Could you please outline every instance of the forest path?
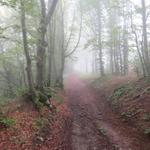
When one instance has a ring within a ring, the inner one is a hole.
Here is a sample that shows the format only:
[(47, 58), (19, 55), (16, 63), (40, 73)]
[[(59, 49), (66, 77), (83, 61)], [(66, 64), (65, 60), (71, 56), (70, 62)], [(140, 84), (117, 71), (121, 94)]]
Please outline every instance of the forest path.
[(139, 134), (137, 130), (127, 123), (123, 122), (119, 115), (113, 112), (111, 108), (106, 100), (106, 94), (103, 89), (97, 90), (90, 86), (75, 75), (72, 75), (68, 80), (66, 84), (66, 91), (69, 101), (69, 105), (73, 115), (72, 129), (70, 137), (72, 142), (71, 144), (72, 150), (150, 150), (150, 145), (149, 140), (142, 135)]

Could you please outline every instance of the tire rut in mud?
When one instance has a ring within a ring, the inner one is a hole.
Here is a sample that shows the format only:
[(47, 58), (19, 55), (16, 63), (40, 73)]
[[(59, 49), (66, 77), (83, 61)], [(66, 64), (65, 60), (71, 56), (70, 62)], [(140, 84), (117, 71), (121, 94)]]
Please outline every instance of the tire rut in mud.
[(87, 93), (91, 91), (83, 91), (88, 89), (81, 86), (78, 90), (69, 90), (68, 95), (69, 99), (71, 100), (70, 103), (70, 107), (72, 111), (73, 116), (72, 129), (72, 133), (71, 137), (72, 143), (72, 150), (114, 150), (114, 146), (108, 141), (106, 136), (104, 136), (96, 126), (97, 114), (96, 116), (95, 106), (90, 102), (89, 104), (89, 101), (94, 101), (93, 96), (86, 94)]

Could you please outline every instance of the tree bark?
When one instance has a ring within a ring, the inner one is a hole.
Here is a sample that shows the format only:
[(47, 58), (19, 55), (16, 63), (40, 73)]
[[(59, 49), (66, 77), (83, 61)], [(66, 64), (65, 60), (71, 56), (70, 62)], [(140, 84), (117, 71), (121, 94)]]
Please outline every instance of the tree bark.
[(101, 12), (102, 14), (101, 9), (101, 4), (102, 3), (98, 2), (97, 14), (98, 20), (98, 39), (99, 53), (100, 68), (100, 72), (101, 76), (104, 76), (105, 75), (104, 70), (103, 58), (102, 45), (102, 38), (101, 35), (102, 37), (101, 32), (102, 28), (101, 21), (102, 21), (101, 16)]
[(47, 45), (46, 41), (45, 40), (46, 33), (47, 31), (47, 27), (50, 22), (51, 19), (57, 4), (58, 0), (53, 0), (50, 8), (48, 12), (48, 14), (46, 14), (46, 7), (45, 0), (40, 0), (41, 8), (41, 13), (40, 26), (38, 30), (38, 37), (37, 54), (37, 78), (36, 76), (37, 83), (37, 87), (38, 89), (43, 90), (44, 80), (44, 76), (45, 72), (44, 74), (45, 66), (45, 53)]
[(34, 88), (32, 78), (32, 70), (31, 66), (32, 68), (31, 60), (28, 48), (27, 33), (26, 24), (25, 9), (24, 3), (23, 0), (20, 0), (21, 8), (21, 19), (22, 35), (23, 41), (24, 51), (26, 59), (27, 66), (26, 68), (28, 81), (29, 91), (32, 95), (34, 91)]
[(150, 76), (150, 63), (148, 49), (148, 45), (147, 32), (146, 17), (146, 11), (145, 0), (141, 0), (142, 6), (142, 15), (143, 29), (143, 41), (144, 55), (146, 63), (145, 66), (146, 64), (147, 75)]

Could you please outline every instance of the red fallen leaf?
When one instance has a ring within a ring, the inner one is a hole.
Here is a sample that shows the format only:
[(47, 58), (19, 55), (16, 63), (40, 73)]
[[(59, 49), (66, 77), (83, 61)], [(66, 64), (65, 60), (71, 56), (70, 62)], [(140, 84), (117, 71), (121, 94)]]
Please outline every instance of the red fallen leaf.
[[(7, 146), (7, 149), (10, 150), (14, 149), (16, 150), (20, 150), (20, 149), (24, 150), (26, 149), (31, 150), (34, 143), (33, 144), (33, 139), (35, 136), (38, 130), (36, 129), (35, 128), (35, 121), (40, 117), (38, 113), (35, 110), (31, 109), (26, 109), (29, 111), (25, 111), (21, 112), (20, 111), (14, 112), (10, 114), (10, 117), (15, 119), (16, 121), (16, 127), (15, 125), (14, 129), (2, 129), (2, 131), (0, 131), (0, 141), (2, 141), (4, 142), (0, 142), (0, 149), (4, 148), (4, 146)], [(70, 111), (67, 106), (66, 103), (60, 105), (55, 101), (53, 101), (53, 105), (60, 110), (59, 113), (55, 114), (53, 114), (53, 112), (46, 108), (45, 109), (44, 108), (42, 113), (44, 117), (48, 117), (49, 115), (50, 114), (55, 115), (55, 118), (52, 124), (49, 124), (49, 129), (52, 129), (52, 133), (50, 133), (46, 139), (45, 143), (43, 146), (42, 144), (37, 146), (37, 150), (40, 147), (41, 150), (50, 150), (48, 149), (54, 150), (54, 148), (59, 149), (60, 145), (61, 145), (64, 133), (65, 127), (65, 120), (67, 120), (71, 115)], [(16, 143), (10, 138), (14, 136), (15, 136), (20, 140), (16, 142)], [(22, 142), (18, 144), (17, 142)], [(25, 144), (24, 142), (25, 140)]]
[(1, 150), (4, 146), (5, 142), (1, 142), (0, 144), (0, 148)]

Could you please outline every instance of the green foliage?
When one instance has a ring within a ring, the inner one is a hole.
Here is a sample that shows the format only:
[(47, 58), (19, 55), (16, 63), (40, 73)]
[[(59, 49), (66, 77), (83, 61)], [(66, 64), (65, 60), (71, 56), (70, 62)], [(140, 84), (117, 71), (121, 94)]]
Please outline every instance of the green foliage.
[(111, 100), (113, 105), (117, 105), (119, 101), (120, 98), (127, 93), (133, 90), (133, 87), (129, 84), (122, 86), (116, 89), (110, 99)]
[(56, 99), (56, 101), (60, 104), (62, 104), (64, 101), (62, 97), (58, 95), (56, 95), (55, 94), (54, 99)]
[(129, 111), (123, 112), (122, 111), (121, 116), (127, 119), (132, 118), (136, 117), (134, 116), (136, 115), (142, 111), (144, 110), (142, 109), (130, 108), (132, 109), (127, 110)]
[(144, 131), (144, 134), (150, 136), (150, 128), (146, 128)]
[[(98, 5), (103, 6), (104, 4), (104, 6), (108, 5), (108, 1), (106, 0), (103, 1), (103, 0), (102, 1), (98, 0), (79, 0), (80, 10), (81, 8), (82, 12), (87, 13), (91, 11), (92, 12), (93, 10), (93, 12), (98, 9)], [(118, 8), (118, 3), (116, 3), (116, 7)]]
[(0, 124), (4, 126), (9, 128), (10, 127), (14, 126), (16, 123), (16, 121), (15, 120), (10, 118), (3, 117), (1, 118), (0, 119)]
[(37, 0), (27, 0), (26, 2), (25, 0), (25, 5), (26, 13), (31, 16), (39, 17), (40, 14), (39, 7)]
[(42, 118), (38, 118), (35, 123), (36, 127), (39, 129), (43, 128), (43, 126), (44, 128), (47, 123), (48, 125), (48, 119)]
[(138, 6), (135, 6), (135, 9), (136, 13), (141, 14), (142, 12), (142, 8)]
[(150, 78), (148, 77), (144, 79), (145, 83), (150, 83)]
[[(92, 45), (96, 46), (97, 41), (95, 40), (97, 40), (94, 36), (94, 38), (88, 40), (86, 44), (84, 45), (84, 49), (86, 49), (90, 47)], [(97, 45), (97, 47), (98, 47), (98, 46)]]
[(33, 100), (33, 101), (37, 108), (37, 109), (41, 110), (40, 109), (44, 106), (52, 107), (51, 106), (49, 101), (51, 97), (51, 93), (49, 91), (43, 90), (42, 92), (38, 90), (36, 90), (34, 99)]
[(119, 7), (119, 5), (120, 1), (118, 0), (111, 0), (110, 2), (110, 6), (111, 8), (115, 8), (118, 9)]
[(41, 102), (40, 101), (40, 97), (38, 93), (36, 91), (36, 94), (33, 100), (33, 102), (37, 108), (37, 109), (41, 110), (41, 108), (45, 105)]
[(27, 88), (23, 87), (19, 88), (18, 88), (16, 92), (16, 95), (19, 96), (23, 96), (27, 94), (28, 90)]
[(18, 0), (1, 0), (0, 3), (0, 5), (3, 5), (11, 7), (15, 7)]
[(12, 99), (5, 96), (0, 96), (0, 106), (2, 106), (6, 104), (11, 101), (12, 101)]
[(129, 84), (122, 86), (117, 89), (114, 91), (114, 95), (112, 95), (116, 98), (119, 98), (129, 91), (133, 89), (134, 88), (130, 85)]
[(150, 121), (150, 113), (148, 112), (146, 113), (145, 113), (143, 118), (145, 122), (146, 121)]
[(127, 118), (131, 118), (133, 115), (131, 111), (127, 111), (129, 112), (123, 112), (122, 111), (121, 116)]
[(38, 92), (38, 97), (40, 102), (44, 104), (45, 104), (48, 99), (47, 95), (39, 91)]
[(80, 5), (82, 8), (82, 10), (87, 11), (91, 10), (92, 9), (97, 7), (98, 0), (80, 0)]

